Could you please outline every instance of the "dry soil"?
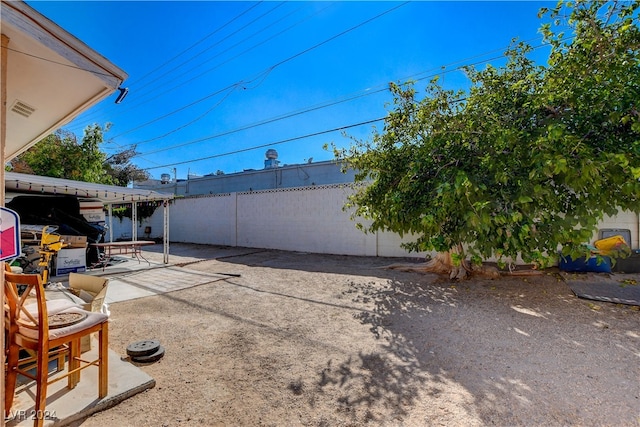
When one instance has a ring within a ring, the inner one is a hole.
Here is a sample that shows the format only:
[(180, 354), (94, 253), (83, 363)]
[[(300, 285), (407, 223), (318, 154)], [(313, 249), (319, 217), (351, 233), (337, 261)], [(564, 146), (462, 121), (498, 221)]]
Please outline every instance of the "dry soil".
[(84, 426), (474, 426), (486, 425), (511, 426), (640, 426), (640, 311), (635, 307), (577, 299), (557, 273), (551, 272), (540, 277), (475, 280), (452, 283), (433, 275), (392, 271), (382, 268), (390, 259), (307, 254), (276, 251), (258, 251), (250, 254), (184, 264), (184, 268), (212, 273), (230, 273), (241, 277), (220, 275), (219, 280), (193, 288), (111, 305), (110, 347), (125, 356), (127, 344), (140, 340), (157, 338), (166, 349), (166, 355), (157, 362), (138, 366), (156, 380), (156, 386), (78, 424)]

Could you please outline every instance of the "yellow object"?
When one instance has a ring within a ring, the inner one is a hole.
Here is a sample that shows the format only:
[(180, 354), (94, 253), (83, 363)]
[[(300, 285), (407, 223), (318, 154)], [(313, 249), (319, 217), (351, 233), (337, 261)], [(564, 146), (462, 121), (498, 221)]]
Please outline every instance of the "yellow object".
[[(39, 254), (42, 256), (38, 265), (40, 269), (43, 282), (46, 284), (49, 278), (53, 256), (63, 248), (67, 246), (61, 238), (59, 234), (55, 233), (58, 227), (50, 226), (45, 226), (42, 231)], [(51, 229), (51, 233), (47, 231)]]
[(619, 250), (623, 248), (629, 246), (622, 235), (615, 235), (610, 237), (595, 241), (594, 246), (602, 253), (600, 254), (606, 255), (610, 252), (614, 250)]

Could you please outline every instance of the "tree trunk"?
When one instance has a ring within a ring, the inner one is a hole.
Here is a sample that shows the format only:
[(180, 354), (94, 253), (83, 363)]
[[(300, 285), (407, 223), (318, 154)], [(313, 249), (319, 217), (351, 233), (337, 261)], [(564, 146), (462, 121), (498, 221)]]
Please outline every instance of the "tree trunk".
[(454, 266), (450, 252), (441, 252), (436, 254), (436, 256), (427, 262), (420, 264), (393, 264), (385, 267), (385, 268), (408, 272), (415, 272), (441, 274), (445, 274), (450, 276), (450, 278), (461, 278), (460, 275), (464, 277), (465, 273), (460, 273), (466, 271), (462, 264), (459, 266)]
[[(487, 266), (481, 266), (476, 268), (470, 267), (465, 259), (457, 267), (453, 262), (451, 252), (439, 252), (433, 259), (421, 264), (392, 264), (384, 268), (408, 272), (431, 273), (444, 275), (448, 275), (451, 280), (463, 280), (468, 278), (472, 275), (477, 276), (481, 276), (489, 278), (496, 278), (500, 276), (499, 272), (496, 268)], [(453, 250), (457, 253), (462, 253), (461, 249), (459, 248)]]

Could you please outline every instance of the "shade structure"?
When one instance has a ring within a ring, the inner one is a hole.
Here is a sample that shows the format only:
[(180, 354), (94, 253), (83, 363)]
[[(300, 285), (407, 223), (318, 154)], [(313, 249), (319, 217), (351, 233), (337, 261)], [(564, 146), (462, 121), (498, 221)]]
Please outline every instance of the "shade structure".
[(174, 193), (162, 193), (151, 190), (140, 189), (77, 181), (11, 172), (5, 172), (5, 193), (12, 193), (41, 194), (69, 195), (100, 200), (105, 204), (140, 202), (151, 201), (170, 200), (174, 198)]

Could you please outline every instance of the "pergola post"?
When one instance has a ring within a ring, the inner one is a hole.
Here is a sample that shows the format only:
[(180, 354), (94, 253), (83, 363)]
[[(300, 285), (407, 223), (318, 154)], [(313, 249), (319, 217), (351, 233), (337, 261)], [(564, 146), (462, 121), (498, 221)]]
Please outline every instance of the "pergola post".
[(113, 242), (113, 205), (114, 204), (110, 203), (109, 202), (108, 207), (109, 225), (108, 223), (109, 230), (109, 242)]
[(136, 201), (132, 201), (132, 239), (130, 240), (136, 241), (137, 239), (137, 203)]
[(169, 202), (166, 198), (163, 202), (163, 211), (164, 209), (163, 216), (163, 258), (164, 264), (169, 264)]

